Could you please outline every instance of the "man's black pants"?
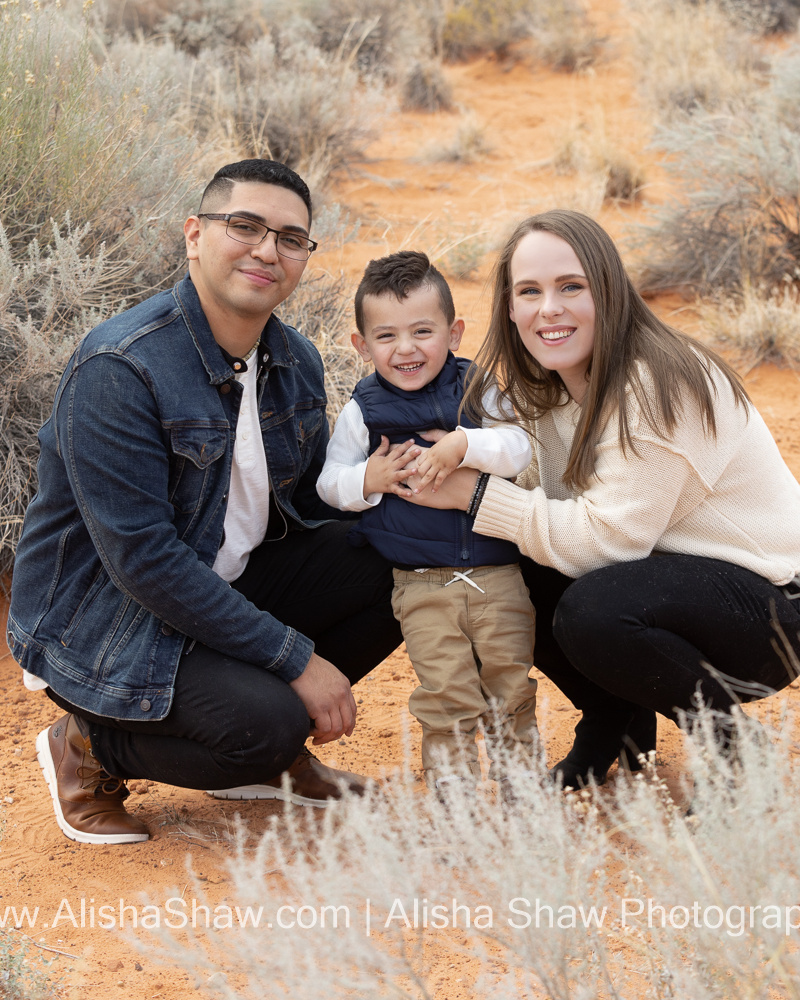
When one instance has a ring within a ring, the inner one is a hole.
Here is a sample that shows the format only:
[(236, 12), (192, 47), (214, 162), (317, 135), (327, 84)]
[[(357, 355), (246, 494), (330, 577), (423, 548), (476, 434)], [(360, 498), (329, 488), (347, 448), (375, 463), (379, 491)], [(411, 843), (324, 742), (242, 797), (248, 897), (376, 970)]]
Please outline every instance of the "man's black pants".
[[(290, 685), (262, 667), (238, 660), (198, 643), (180, 658), (171, 710), (162, 721), (131, 722), (95, 716), (74, 707), (48, 689), (48, 694), (59, 706), (89, 721), (93, 752), (109, 773), (122, 778), (145, 778), (188, 788), (211, 789), (264, 782), (279, 775), (294, 761), (309, 735), (310, 721), (304, 706)], [(233, 585), (258, 607), (312, 639), (317, 653), (340, 669), (355, 684), (401, 643), (401, 634), (391, 608), (392, 574), (390, 565), (372, 548), (352, 548), (345, 538), (350, 522), (334, 522), (312, 530), (290, 532), (284, 539), (265, 541), (250, 557), (246, 571)]]

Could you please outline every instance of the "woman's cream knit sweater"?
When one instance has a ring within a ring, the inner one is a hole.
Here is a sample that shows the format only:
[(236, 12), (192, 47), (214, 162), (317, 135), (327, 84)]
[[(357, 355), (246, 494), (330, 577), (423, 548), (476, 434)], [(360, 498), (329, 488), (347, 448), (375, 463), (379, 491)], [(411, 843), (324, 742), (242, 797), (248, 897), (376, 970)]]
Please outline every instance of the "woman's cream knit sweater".
[(611, 564), (644, 558), (654, 552), (681, 553), (720, 559), (743, 566), (781, 586), (800, 573), (800, 486), (785, 464), (759, 412), (737, 404), (726, 378), (715, 374), (717, 437), (706, 432), (696, 406), (686, 404), (670, 439), (660, 437), (645, 423), (633, 393), (628, 393), (630, 428), (636, 452), (621, 447), (616, 416), (609, 420), (596, 449), (595, 475), (583, 492), (568, 491), (562, 480), (580, 410), (573, 401), (546, 414), (535, 426), (534, 461), (514, 484), (492, 475), (475, 521), (474, 531), (514, 541), (524, 554), (573, 578)]

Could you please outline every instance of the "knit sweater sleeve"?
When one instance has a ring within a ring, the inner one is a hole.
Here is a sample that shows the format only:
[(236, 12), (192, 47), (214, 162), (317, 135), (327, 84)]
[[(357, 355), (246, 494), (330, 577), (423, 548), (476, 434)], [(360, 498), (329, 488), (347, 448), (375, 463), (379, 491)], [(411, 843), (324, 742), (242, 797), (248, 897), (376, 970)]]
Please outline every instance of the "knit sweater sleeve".
[(651, 553), (680, 508), (701, 500), (706, 491), (686, 457), (665, 444), (650, 440), (635, 440), (636, 454), (608, 444), (600, 446), (595, 475), (587, 490), (580, 496), (564, 500), (549, 499), (540, 485), (527, 490), (492, 476), (474, 524), (476, 532), (513, 541), (523, 554), (570, 577), (576, 577), (606, 565), (643, 558)]

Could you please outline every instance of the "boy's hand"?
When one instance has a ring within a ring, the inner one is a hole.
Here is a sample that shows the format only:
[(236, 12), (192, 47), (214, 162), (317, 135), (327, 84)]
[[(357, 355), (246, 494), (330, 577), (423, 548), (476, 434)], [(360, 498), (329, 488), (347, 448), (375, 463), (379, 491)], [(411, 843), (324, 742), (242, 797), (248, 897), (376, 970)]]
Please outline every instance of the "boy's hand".
[(363, 494), (365, 501), (371, 493), (393, 493), (405, 497), (410, 496), (410, 490), (400, 485), (410, 476), (418, 472), (413, 461), (423, 450), (415, 445), (413, 439), (390, 448), (388, 438), (382, 435), (381, 443), (369, 457), (364, 478)]
[[(438, 439), (434, 445), (423, 453), (417, 464), (419, 479), (413, 492), (418, 493), (432, 483), (431, 489), (435, 493), (448, 477), (462, 463), (467, 451), (467, 435), (457, 430), (445, 434)], [(442, 432), (430, 431), (421, 435), (427, 440), (439, 435)]]

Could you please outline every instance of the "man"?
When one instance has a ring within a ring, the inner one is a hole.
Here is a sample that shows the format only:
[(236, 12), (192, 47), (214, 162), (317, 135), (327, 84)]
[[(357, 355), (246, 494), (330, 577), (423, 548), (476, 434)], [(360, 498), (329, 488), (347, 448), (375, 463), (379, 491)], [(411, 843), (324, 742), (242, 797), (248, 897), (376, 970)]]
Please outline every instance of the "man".
[[(52, 416), (40, 431), (39, 493), (29, 506), (14, 572), (8, 641), (30, 687), (41, 687), (68, 714), (38, 736), (37, 749), (62, 831), (83, 843), (122, 843), (147, 839), (147, 828), (124, 810), (125, 778), (143, 777), (232, 798), (283, 798), (318, 806), (363, 783), (355, 776), (327, 768), (303, 748), (309, 733), (317, 745), (352, 733), (357, 711), (350, 687), (400, 643), (390, 604), (391, 570), (377, 554), (347, 546), (347, 527), (314, 491), (328, 439), (321, 359), (313, 346), (272, 312), (295, 288), (316, 245), (309, 237), (312, 209), (308, 188), (297, 174), (276, 161), (248, 160), (222, 167), (205, 190), (199, 211), (184, 226), (189, 273), (180, 283), (96, 327), (78, 346), (58, 387)], [(279, 775), (288, 769), (289, 785), (285, 793)]]

